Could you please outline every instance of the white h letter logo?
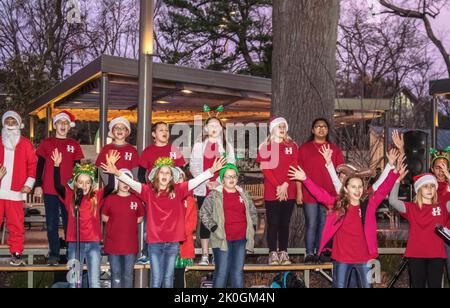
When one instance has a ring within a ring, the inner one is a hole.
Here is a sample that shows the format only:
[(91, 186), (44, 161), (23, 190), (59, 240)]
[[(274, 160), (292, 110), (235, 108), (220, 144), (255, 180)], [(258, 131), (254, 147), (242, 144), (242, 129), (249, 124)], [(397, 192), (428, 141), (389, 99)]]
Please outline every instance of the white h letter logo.
[(128, 152), (126, 152), (125, 155), (125, 160), (130, 161), (131, 161), (132, 157), (133, 154)]
[(435, 208), (433, 208), (433, 210), (432, 214), (434, 217), (439, 216), (441, 216), (441, 208), (439, 207)]
[(137, 210), (138, 206), (139, 205), (135, 202), (131, 202), (130, 209), (133, 210)]
[(67, 152), (72, 153), (74, 153), (74, 146), (68, 145), (67, 145)]
[(293, 148), (292, 147), (290, 148), (286, 148), (285, 150), (285, 154), (288, 155), (292, 155), (293, 153)]
[(177, 156), (176, 152), (170, 152), (170, 158), (174, 160), (178, 159), (177, 158)]

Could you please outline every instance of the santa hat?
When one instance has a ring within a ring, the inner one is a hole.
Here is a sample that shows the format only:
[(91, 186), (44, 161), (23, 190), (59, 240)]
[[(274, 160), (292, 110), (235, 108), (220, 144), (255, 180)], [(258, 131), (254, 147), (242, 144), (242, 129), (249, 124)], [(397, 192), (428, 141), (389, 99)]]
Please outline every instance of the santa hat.
[(286, 127), (287, 132), (289, 128), (287, 121), (285, 119), (281, 117), (273, 117), (270, 119), (269, 130), (271, 134), (273, 130), (273, 129), (279, 125), (284, 123)]
[(414, 177), (414, 187), (416, 194), (420, 189), (421, 187), (428, 184), (432, 184), (438, 187), (438, 182), (436, 178), (433, 174), (429, 173), (425, 173), (425, 174), (418, 175)]
[(22, 129), (24, 128), (24, 124), (22, 123), (22, 119), (20, 115), (17, 112), (13, 111), (7, 111), (2, 117), (2, 125), (5, 126), (5, 122), (7, 118), (12, 118), (16, 120), (20, 129)]
[[(120, 169), (120, 172), (125, 175), (132, 179), (134, 178), (132, 172), (128, 169)], [(115, 189), (117, 192), (118, 188), (118, 184), (119, 180), (116, 176), (115, 179)]]
[(67, 111), (61, 111), (53, 117), (53, 125), (55, 125), (58, 121), (66, 119), (70, 124), (70, 127), (74, 128), (76, 119), (74, 115), (71, 113)]
[(131, 132), (131, 127), (130, 123), (126, 118), (122, 117), (117, 117), (112, 120), (109, 125), (109, 131), (108, 135), (110, 138), (114, 138), (113, 134), (113, 130), (114, 126), (119, 125), (117, 124), (122, 124), (127, 127), (127, 128), (130, 134)]

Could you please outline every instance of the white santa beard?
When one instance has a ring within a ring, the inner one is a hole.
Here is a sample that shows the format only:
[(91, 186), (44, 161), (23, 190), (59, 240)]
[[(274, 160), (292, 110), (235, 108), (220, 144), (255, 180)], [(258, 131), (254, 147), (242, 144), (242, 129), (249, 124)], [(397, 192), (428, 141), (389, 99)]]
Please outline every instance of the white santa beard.
[(8, 127), (3, 127), (2, 132), (2, 140), (3, 144), (7, 149), (14, 150), (18, 143), (20, 139), (21, 135), (20, 129), (16, 127), (12, 129)]

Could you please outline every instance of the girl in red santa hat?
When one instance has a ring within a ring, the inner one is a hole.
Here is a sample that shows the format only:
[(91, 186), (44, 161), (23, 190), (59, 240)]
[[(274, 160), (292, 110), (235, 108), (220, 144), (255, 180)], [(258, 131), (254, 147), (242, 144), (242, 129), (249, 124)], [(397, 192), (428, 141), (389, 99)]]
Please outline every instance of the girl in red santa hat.
[(445, 226), (449, 216), (450, 206), (450, 202), (446, 203), (443, 201), (439, 200), (437, 192), (438, 186), (438, 182), (436, 178), (433, 174), (425, 174), (419, 175), (414, 178), (414, 188), (416, 196), (413, 202), (402, 202), (398, 197), (400, 182), (407, 174), (403, 174), (398, 180), (391, 193), (389, 199), (390, 204), (409, 222), (409, 237), (407, 246), (405, 256), (409, 261), (409, 269), (412, 288), (440, 288), (442, 284), (446, 255), (443, 239), (438, 236), (435, 230), (437, 225)]
[[(109, 131), (108, 136), (113, 139), (112, 143), (105, 145), (102, 149), (96, 161), (96, 166), (100, 168), (101, 164), (106, 162), (106, 155), (111, 153), (113, 151), (118, 151), (121, 158), (117, 163), (118, 169), (124, 169), (131, 170), (134, 177), (137, 177), (139, 162), (139, 156), (136, 148), (127, 142), (127, 138), (131, 135), (131, 126), (129, 121), (123, 117), (117, 117), (112, 120), (109, 125)], [(107, 176), (100, 170), (100, 174), (103, 182), (107, 181)]]
[(22, 258), (24, 242), (24, 200), (26, 200), (26, 195), (30, 193), (34, 185), (36, 176), (36, 166), (37, 162), (34, 148), (31, 141), (21, 135), (21, 130), (24, 126), (21, 118), (17, 112), (9, 111), (2, 116), (2, 131), (0, 147), (0, 228), (3, 223), (4, 217), (6, 217), (6, 226), (10, 234), (7, 243), (9, 245), (11, 256), (10, 264), (13, 266), (20, 266), (26, 264)]
[(60, 200), (57, 192), (54, 187), (54, 164), (51, 158), (53, 152), (56, 148), (63, 155), (63, 161), (60, 166), (62, 183), (66, 184), (72, 176), (72, 171), (75, 165), (79, 163), (85, 157), (78, 141), (68, 137), (70, 130), (75, 127), (75, 117), (69, 111), (62, 111), (53, 116), (53, 126), (55, 129), (55, 136), (43, 140), (40, 144), (37, 150), (38, 161), (36, 173), (37, 177), (34, 193), (34, 197), (38, 199), (43, 198), (45, 208), (46, 218), (47, 237), (49, 244), (49, 254), (47, 260), (48, 266), (54, 266), (59, 263), (60, 253), (59, 222), (61, 215), (62, 219), (64, 232), (66, 239), (68, 215), (65, 206)]
[(267, 231), (267, 239), (269, 247), (269, 265), (287, 265), (291, 264), (287, 250), (288, 246), (290, 221), (296, 201), (296, 183), (288, 178), (289, 166), (297, 164), (298, 154), (298, 146), (288, 134), (288, 122), (283, 118), (271, 118), (269, 130), (270, 134), (265, 142), (260, 145), (256, 162), (260, 163), (261, 169), (264, 175), (264, 196), (268, 226)]

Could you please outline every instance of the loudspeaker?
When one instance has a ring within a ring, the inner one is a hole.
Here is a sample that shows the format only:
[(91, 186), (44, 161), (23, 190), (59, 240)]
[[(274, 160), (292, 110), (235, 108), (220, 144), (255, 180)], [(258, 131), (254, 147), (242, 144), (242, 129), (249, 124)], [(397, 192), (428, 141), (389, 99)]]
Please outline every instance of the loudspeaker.
[(413, 181), (413, 177), (420, 174), (428, 172), (428, 151), (429, 147), (428, 140), (428, 134), (422, 131), (409, 131), (404, 134), (406, 161), (408, 165), (409, 173), (407, 178), (407, 182), (412, 183)]

